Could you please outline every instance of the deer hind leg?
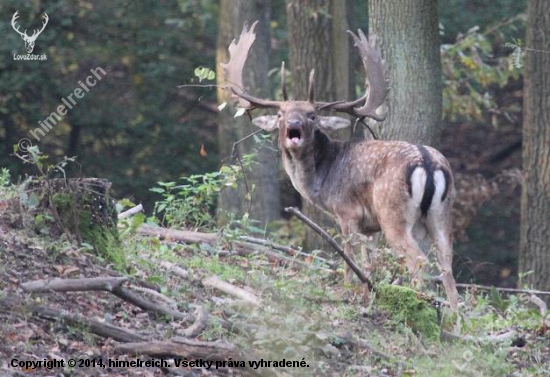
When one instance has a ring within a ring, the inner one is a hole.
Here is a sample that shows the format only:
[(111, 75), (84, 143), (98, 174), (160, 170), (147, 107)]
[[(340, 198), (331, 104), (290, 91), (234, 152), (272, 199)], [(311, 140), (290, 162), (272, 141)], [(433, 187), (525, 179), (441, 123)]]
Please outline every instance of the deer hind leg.
[(421, 250), (412, 234), (412, 229), (408, 229), (404, 224), (402, 227), (396, 226), (394, 224), (384, 227), (384, 224), (381, 224), (387, 240), (387, 242), (391, 249), (399, 253), (404, 256), (406, 265), (412, 278), (413, 285), (417, 287), (421, 287), (428, 260), (425, 254)]
[(428, 230), (437, 250), (437, 258), (441, 271), (441, 279), (452, 311), (457, 311), (458, 307), (458, 294), (454, 277), (452, 271), (452, 260), (453, 254), (451, 232), (450, 226), (447, 221), (442, 221), (442, 219), (435, 216), (429, 216), (427, 224)]

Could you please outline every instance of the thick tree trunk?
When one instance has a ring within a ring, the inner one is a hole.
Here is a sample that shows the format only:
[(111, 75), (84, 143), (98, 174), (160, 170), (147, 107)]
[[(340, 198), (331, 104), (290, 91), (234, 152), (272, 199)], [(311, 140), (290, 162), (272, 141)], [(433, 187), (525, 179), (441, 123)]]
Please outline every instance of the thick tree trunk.
[[(219, 85), (223, 85), (224, 81), (223, 74), (220, 64), (229, 61), (228, 47), (232, 40), (237, 38), (240, 34), (245, 20), (251, 25), (256, 19), (260, 21), (256, 31), (256, 40), (249, 54), (247, 63), (243, 75), (244, 84), (249, 92), (261, 98), (269, 97), (268, 73), (269, 69), (270, 41), (269, 25), (270, 21), (270, 0), (221, 0), (220, 24), (217, 53), (217, 76)], [(260, 145), (251, 138), (245, 142), (241, 143), (237, 149), (240, 156), (252, 153), (259, 148), (254, 159), (257, 164), (253, 164), (246, 174), (247, 188), (241, 181), (237, 189), (227, 189), (222, 192), (219, 199), (220, 221), (224, 221), (224, 212), (229, 212), (241, 215), (248, 211), (247, 190), (252, 190), (250, 202), (251, 217), (260, 221), (263, 225), (280, 217), (280, 206), (278, 176), (278, 160), (276, 148), (270, 140)], [(257, 130), (246, 115), (235, 119), (228, 106), (220, 115), (219, 136), (220, 155), (229, 163), (233, 143)], [(220, 103), (229, 101), (228, 93), (218, 88), (218, 99)]]
[(381, 125), (383, 140), (402, 140), (436, 146), (439, 140), (442, 98), (441, 89), (441, 72), (438, 27), (438, 0), (369, 0), (369, 25), (370, 33), (375, 33), (387, 64), (388, 76), (391, 87), (387, 101), (388, 109), (387, 119)]
[[(307, 100), (309, 73), (311, 69), (315, 69), (315, 99), (328, 101), (349, 99), (350, 92), (349, 67), (349, 36), (345, 33), (348, 28), (346, 15), (347, 1), (327, 0), (286, 0), (289, 33), (290, 59), (293, 85), (292, 90), (294, 99), (301, 100)], [(306, 215), (316, 222), (324, 226), (331, 226), (336, 227), (334, 220), (328, 215), (307, 201), (303, 201), (303, 210)], [(321, 248), (324, 243), (321, 237), (307, 228), (304, 247), (309, 250)], [(337, 136), (349, 138), (349, 129)]]
[(529, 0), (528, 13), (525, 66), (524, 74), (525, 79), (523, 119), (523, 162), (524, 180), (521, 204), (521, 231), (519, 265), (520, 273), (534, 272), (526, 276), (524, 281), (536, 289), (545, 290), (550, 290), (550, 2), (546, 0)]

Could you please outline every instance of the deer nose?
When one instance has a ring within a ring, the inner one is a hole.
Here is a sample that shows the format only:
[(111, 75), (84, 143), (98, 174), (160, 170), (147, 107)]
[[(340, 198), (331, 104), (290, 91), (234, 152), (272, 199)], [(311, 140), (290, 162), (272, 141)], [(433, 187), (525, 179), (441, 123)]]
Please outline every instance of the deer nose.
[(301, 126), (302, 125), (302, 121), (298, 119), (291, 119), (287, 120), (287, 126), (291, 127), (292, 128), (297, 128)]

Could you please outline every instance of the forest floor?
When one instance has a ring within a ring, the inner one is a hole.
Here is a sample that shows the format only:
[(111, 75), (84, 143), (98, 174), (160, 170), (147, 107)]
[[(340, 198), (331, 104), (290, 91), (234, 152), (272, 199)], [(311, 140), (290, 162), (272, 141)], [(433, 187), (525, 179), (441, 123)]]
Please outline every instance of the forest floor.
[[(447, 335), (439, 339), (430, 339), (423, 333), (414, 329), (407, 318), (396, 318), (395, 314), (381, 308), (373, 292), (367, 298), (360, 286), (344, 286), (340, 267), (335, 273), (330, 264), (319, 257), (279, 256), (265, 253), (265, 247), (247, 245), (249, 253), (237, 245), (235, 236), (197, 235), (198, 239), (184, 242), (174, 235), (155, 236), (153, 231), (145, 232), (132, 219), (119, 222), (121, 244), (107, 253), (99, 253), (86, 243), (75, 245), (58, 236), (54, 238), (39, 213), (26, 209), (15, 187), (11, 199), (0, 200), (0, 336), (0, 376), (77, 376), (238, 376), (243, 375), (276, 376), (550, 376), (550, 336), (538, 306), (531, 302), (530, 295), (502, 296), (495, 291), (486, 293), (472, 289), (463, 292), (460, 313), (460, 333), (457, 339), (447, 334), (457, 329), (444, 308), (441, 328)], [(75, 280), (68, 281), (70, 288), (34, 291), (30, 288), (55, 279), (81, 279), (96, 277), (126, 279), (97, 288), (78, 288)], [(170, 360), (166, 367), (120, 367), (117, 361), (159, 361)], [(183, 361), (218, 360), (219, 364), (177, 367), (173, 359)], [(22, 361), (64, 361), (51, 369), (22, 364)], [(426, 291), (439, 301), (444, 299), (438, 291)], [(262, 360), (267, 363), (256, 369), (250, 362)], [(77, 361), (75, 366), (68, 365), (70, 359)], [(285, 365), (296, 361), (297, 368)], [(133, 296), (120, 295), (129, 290)], [(219, 281), (228, 283), (219, 289)], [(148, 307), (142, 301), (155, 303)]]

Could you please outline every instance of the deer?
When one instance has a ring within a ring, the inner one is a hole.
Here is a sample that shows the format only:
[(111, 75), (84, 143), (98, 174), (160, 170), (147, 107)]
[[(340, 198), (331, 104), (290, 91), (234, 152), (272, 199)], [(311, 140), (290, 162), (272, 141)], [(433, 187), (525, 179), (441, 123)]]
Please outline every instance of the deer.
[[(352, 101), (320, 102), (314, 100), (314, 70), (309, 74), (308, 101), (289, 100), (286, 88), (284, 62), (281, 69), (282, 101), (255, 98), (244, 90), (242, 75), (249, 51), (255, 39), (256, 20), (250, 28), (246, 22), (237, 41), (233, 40), (229, 47), (229, 62), (222, 64), (225, 77), (225, 87), (240, 107), (250, 111), (256, 109), (277, 109), (277, 115), (266, 115), (255, 118), (252, 123), (269, 132), (278, 129), (278, 144), (284, 168), (296, 190), (307, 200), (334, 216), (345, 239), (353, 240), (353, 235), (361, 234), (370, 236), (382, 231), (391, 250), (402, 256), (415, 284), (420, 286), (428, 258), (422, 251), (417, 241), (428, 234), (435, 245), (438, 265), (442, 272), (439, 278), (442, 282), (452, 311), (456, 311), (458, 306), (458, 294), (452, 271), (452, 233), (450, 212), (455, 192), (452, 171), (448, 160), (437, 150), (429, 146), (417, 145), (402, 141), (361, 140), (341, 141), (331, 139), (327, 134), (331, 130), (349, 127), (352, 122), (339, 116), (319, 116), (320, 110), (348, 114), (361, 119), (369, 118), (379, 122), (385, 118), (375, 111), (385, 102), (389, 88), (381, 52), (376, 46), (376, 37), (372, 36), (368, 39), (360, 28), (357, 35), (348, 30), (358, 50), (367, 76), (368, 87), (364, 96)], [(344, 253), (351, 258), (358, 241), (344, 243)], [(350, 281), (350, 267), (345, 265), (344, 275), (346, 283)], [(365, 259), (366, 246), (361, 242), (361, 253)]]
[(19, 32), (19, 27), (16, 27), (16, 21), (19, 16), (17, 10), (12, 18), (11, 23), (13, 29), (21, 36), (25, 43), (25, 48), (27, 53), (31, 54), (35, 46), (35, 41), (45, 28), (49, 20), (48, 14), (44, 13), (44, 19), (41, 30), (34, 30), (32, 36), (28, 36), (26, 32), (27, 30), (23, 32)]

